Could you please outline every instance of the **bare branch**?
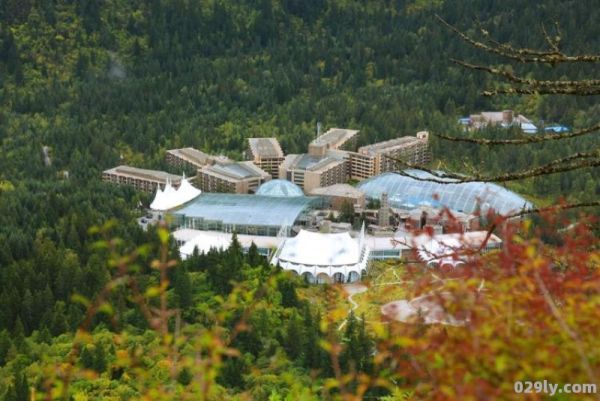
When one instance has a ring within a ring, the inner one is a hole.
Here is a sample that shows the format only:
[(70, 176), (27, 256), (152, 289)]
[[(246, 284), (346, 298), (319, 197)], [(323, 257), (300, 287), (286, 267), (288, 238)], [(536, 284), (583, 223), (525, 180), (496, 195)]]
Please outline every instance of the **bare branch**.
[(525, 216), (525, 215), (536, 214), (552, 211), (566, 210), (582, 208), (591, 207), (600, 207), (600, 200), (597, 201), (569, 203), (553, 205), (547, 207), (530, 209), (523, 210), (519, 212), (503, 217), (509, 219)]
[(444, 134), (432, 133), (432, 135), (445, 140), (459, 142), (465, 142), (483, 145), (508, 145), (527, 144), (544, 142), (548, 141), (559, 140), (578, 137), (600, 130), (600, 123), (593, 126), (573, 132), (562, 134), (533, 135), (526, 138), (512, 139), (504, 139), (500, 140), (481, 138), (473, 138), (449, 136)]
[(559, 87), (557, 88), (574, 87), (584, 89), (596, 86), (600, 86), (600, 80), (583, 80), (577, 81), (567, 80), (540, 80), (521, 77), (507, 71), (487, 66), (469, 63), (465, 61), (451, 58), (450, 60), (455, 63), (469, 69), (484, 71), (493, 75), (497, 75), (509, 81), (520, 84), (527, 85), (534, 87), (552, 88)]
[(552, 50), (558, 53), (560, 52), (559, 45), (560, 40), (557, 41), (551, 38), (546, 29), (544, 24), (542, 23), (541, 27), (542, 29), (543, 34), (546, 41)]
[(505, 89), (498, 89), (486, 90), (481, 93), (486, 96), (492, 96), (501, 94), (520, 95), (564, 95), (587, 96), (593, 96), (600, 95), (600, 87), (596, 88), (582, 88), (578, 87), (570, 88), (535, 88), (531, 89), (527, 88), (520, 88), (512, 87)]
[(546, 164), (527, 170), (494, 176), (486, 176), (475, 174), (469, 176), (465, 176), (455, 173), (442, 173), (389, 156), (386, 157), (406, 167), (424, 171), (432, 175), (431, 177), (418, 177), (404, 171), (397, 171), (394, 173), (421, 181), (426, 181), (444, 184), (451, 184), (471, 182), (505, 182), (521, 180), (544, 175), (548, 175), (590, 167), (596, 167), (600, 166), (600, 148), (596, 148), (592, 153), (577, 153), (563, 158), (557, 159)]
[(483, 31), (485, 36), (490, 44), (486, 44), (467, 35), (452, 25), (436, 14), (436, 18), (446, 27), (455, 33), (464, 41), (474, 47), (496, 55), (523, 63), (542, 63), (553, 64), (569, 62), (600, 62), (600, 55), (582, 55), (570, 56), (558, 51), (553, 46), (551, 51), (543, 51), (525, 48), (516, 48), (509, 44), (497, 42), (489, 39), (487, 32)]

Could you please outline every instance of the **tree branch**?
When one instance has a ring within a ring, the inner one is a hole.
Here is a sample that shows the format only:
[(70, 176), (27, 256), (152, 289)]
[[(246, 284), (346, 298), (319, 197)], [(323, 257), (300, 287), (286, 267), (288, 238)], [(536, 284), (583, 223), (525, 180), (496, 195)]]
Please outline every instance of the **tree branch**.
[(582, 89), (591, 88), (595, 86), (600, 86), (600, 80), (592, 80), (594, 79), (577, 81), (567, 80), (540, 80), (528, 78), (524, 78), (504, 70), (487, 66), (470, 63), (462, 60), (451, 58), (450, 60), (454, 63), (466, 68), (476, 70), (483, 71), (503, 78), (508, 81), (529, 86), (536, 88), (540, 87), (545, 88), (558, 88), (562, 89), (567, 88), (580, 88)]
[(509, 219), (526, 216), (526, 215), (543, 213), (550, 211), (567, 210), (579, 208), (594, 207), (600, 207), (600, 200), (595, 200), (597, 201), (569, 203), (553, 205), (546, 207), (523, 210), (519, 212), (505, 216), (504, 217), (505, 219)]
[(525, 138), (513, 139), (506, 139), (498, 140), (494, 139), (478, 138), (456, 137), (438, 133), (432, 133), (432, 135), (445, 140), (457, 142), (465, 142), (483, 145), (512, 145), (538, 143), (548, 141), (559, 140), (578, 137), (600, 130), (600, 123), (584, 129), (563, 134), (556, 134), (534, 135)]
[(386, 157), (401, 165), (429, 173), (433, 177), (418, 177), (404, 171), (397, 171), (394, 173), (421, 181), (426, 181), (444, 184), (451, 184), (473, 182), (504, 182), (515, 181), (538, 176), (554, 174), (589, 167), (596, 167), (600, 166), (600, 148), (596, 148), (592, 153), (578, 153), (562, 158), (554, 160), (546, 164), (527, 170), (494, 176), (486, 176), (475, 174), (469, 176), (452, 173), (439, 172), (419, 165), (412, 164), (397, 158), (385, 155)]
[(516, 94), (521, 95), (563, 95), (586, 96), (593, 96), (600, 95), (600, 87), (596, 88), (541, 88), (524, 88), (512, 87), (505, 89), (496, 89), (486, 90), (482, 92), (484, 96), (491, 96), (503, 94), (507, 94), (512, 95)]
[(452, 31), (464, 41), (474, 47), (496, 55), (523, 63), (544, 63), (551, 64), (581, 62), (600, 62), (600, 55), (582, 55), (570, 56), (560, 51), (558, 51), (556, 47), (551, 45), (552, 50), (548, 51), (543, 51), (525, 48), (516, 48), (509, 44), (496, 42), (489, 39), (489, 34), (484, 29), (482, 32), (490, 44), (486, 44), (467, 35), (452, 25), (436, 14), (435, 17), (446, 27)]

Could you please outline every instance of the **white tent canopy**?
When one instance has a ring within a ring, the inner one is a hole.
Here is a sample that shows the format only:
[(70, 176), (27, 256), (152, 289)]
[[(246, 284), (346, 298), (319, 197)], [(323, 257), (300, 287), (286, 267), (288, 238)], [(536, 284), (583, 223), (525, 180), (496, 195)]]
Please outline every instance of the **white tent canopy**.
[(292, 270), (299, 274), (307, 274), (318, 282), (321, 275), (325, 275), (334, 280), (351, 282), (357, 280), (366, 268), (369, 255), (369, 250), (364, 241), (364, 226), (359, 238), (354, 239), (347, 233), (320, 233), (301, 230), (296, 237), (286, 239), (279, 247), (271, 262), (279, 265), (286, 270)]
[(470, 252), (478, 250), (486, 243), (485, 250), (499, 247), (502, 241), (494, 234), (489, 235), (484, 231), (477, 231), (473, 232), (457, 233), (437, 235), (432, 237), (424, 234), (414, 237), (411, 242), (404, 239), (404, 243), (411, 243), (417, 249), (417, 253), (420, 259), (428, 265), (433, 266), (439, 266), (448, 265), (454, 267), (464, 264)]
[(182, 205), (190, 201), (200, 195), (201, 191), (190, 184), (188, 179), (184, 177), (181, 182), (180, 187), (175, 189), (168, 180), (163, 191), (159, 185), (155, 197), (150, 206), (151, 209), (157, 211), (166, 211)]

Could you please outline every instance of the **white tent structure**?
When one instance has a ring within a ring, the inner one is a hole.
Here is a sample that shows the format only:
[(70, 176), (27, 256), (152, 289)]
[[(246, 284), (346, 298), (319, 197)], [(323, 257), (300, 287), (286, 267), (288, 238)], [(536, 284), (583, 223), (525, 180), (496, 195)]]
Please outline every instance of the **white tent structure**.
[[(182, 259), (186, 259), (193, 254), (195, 249), (200, 253), (206, 253), (213, 249), (227, 249), (231, 245), (233, 234), (214, 231), (204, 231), (188, 229), (180, 229), (172, 233), (174, 237), (180, 246), (179, 250)], [(243, 249), (247, 251), (253, 242), (257, 246), (259, 254), (266, 256), (270, 255), (277, 248), (283, 239), (275, 237), (239, 234), (237, 238)]]
[(194, 253), (194, 250), (197, 249), (199, 253), (208, 253), (212, 248), (225, 250), (230, 246), (232, 238), (232, 234), (228, 233), (208, 232), (198, 232), (193, 238), (180, 247), (180, 255), (184, 260)]
[(454, 267), (464, 264), (464, 261), (459, 258), (459, 252), (464, 248), (457, 238), (449, 237), (451, 238), (439, 239), (432, 238), (428, 241), (423, 241), (417, 248), (417, 253), (420, 259), (424, 261), (429, 266), (445, 266), (443, 265)]
[(167, 211), (182, 205), (192, 200), (201, 194), (201, 191), (193, 186), (184, 176), (178, 189), (176, 189), (172, 186), (170, 181), (167, 181), (164, 190), (162, 190), (159, 185), (154, 199), (150, 205), (150, 209), (157, 211)]
[(296, 237), (285, 239), (278, 248), (271, 262), (274, 265), (278, 264), (285, 270), (293, 271), (298, 274), (305, 276), (310, 283), (343, 282), (353, 282), (359, 280), (362, 273), (366, 271), (369, 254), (369, 250), (364, 240), (364, 225), (358, 238), (354, 239), (347, 233), (320, 233), (301, 230)]
[(471, 232), (458, 233), (429, 236), (424, 234), (414, 237), (412, 241), (404, 240), (404, 244), (412, 242), (412, 246), (417, 250), (418, 257), (429, 266), (435, 266), (440, 267), (445, 266), (456, 267), (464, 264), (470, 252), (479, 250), (485, 244), (483, 252), (500, 247), (502, 242), (500, 238), (493, 234), (489, 235), (484, 231), (475, 231)]

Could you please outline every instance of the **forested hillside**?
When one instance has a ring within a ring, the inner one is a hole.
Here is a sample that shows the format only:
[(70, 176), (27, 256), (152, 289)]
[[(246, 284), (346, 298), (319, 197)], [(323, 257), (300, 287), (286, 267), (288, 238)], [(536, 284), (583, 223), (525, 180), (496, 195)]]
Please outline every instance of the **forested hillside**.
[[(317, 120), (325, 127), (346, 127), (361, 130), (361, 145), (423, 130), (454, 133), (460, 130), (456, 122), (460, 116), (489, 109), (511, 108), (533, 119), (581, 127), (600, 121), (600, 105), (595, 97), (482, 97), (480, 91), (493, 85), (488, 76), (467, 71), (448, 60), (453, 57), (486, 63), (490, 58), (471, 49), (434, 19), (435, 12), (462, 29), (473, 32), (479, 23), (498, 39), (529, 47), (544, 47), (541, 24), (559, 21), (566, 48), (573, 53), (600, 52), (600, 7), (589, 2), (548, 0), (540, 2), (473, 0), (469, 1), (247, 0), (4, 0), (0, 2), (0, 365), (25, 354), (21, 368), (34, 360), (40, 344), (51, 343), (51, 338), (74, 329), (83, 316), (83, 308), (70, 300), (75, 292), (92, 297), (108, 279), (105, 255), (91, 248), (94, 237), (86, 230), (114, 218), (119, 222), (112, 234), (122, 237), (128, 250), (155, 237), (138, 229), (133, 219), (139, 202), (148, 202), (147, 197), (128, 188), (116, 188), (100, 182), (101, 171), (120, 163), (165, 169), (164, 150), (187, 145), (240, 159), (248, 136), (278, 136), (285, 153), (302, 152), (314, 136)], [(598, 136), (561, 143), (489, 151), (475, 146), (456, 145), (434, 140), (432, 166), (456, 170), (472, 168), (492, 174), (532, 166), (588, 147)], [(562, 197), (584, 201), (600, 196), (599, 171), (587, 169), (510, 185), (541, 204), (555, 201)], [(550, 78), (598, 78), (593, 65), (531, 68), (523, 74), (534, 72)], [(276, 327), (282, 315), (293, 315), (293, 324), (312, 327), (313, 311), (301, 304), (279, 306), (269, 327)], [(302, 354), (286, 329), (264, 336), (290, 353)], [(220, 284), (206, 277), (202, 267), (194, 278), (208, 294), (194, 296), (204, 301), (219, 292)], [(309, 383), (308, 369), (319, 367), (321, 355), (311, 355), (294, 366)], [(252, 338), (243, 340), (253, 358), (260, 358), (262, 343)], [(3, 374), (0, 395), (21, 372)], [(194, 316), (189, 304), (176, 297), (174, 303)], [(245, 264), (256, 269), (262, 262), (253, 259)], [(521, 135), (490, 130), (486, 135)], [(23, 339), (34, 333), (33, 346)], [(228, 373), (240, 374), (234, 365)]]

